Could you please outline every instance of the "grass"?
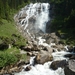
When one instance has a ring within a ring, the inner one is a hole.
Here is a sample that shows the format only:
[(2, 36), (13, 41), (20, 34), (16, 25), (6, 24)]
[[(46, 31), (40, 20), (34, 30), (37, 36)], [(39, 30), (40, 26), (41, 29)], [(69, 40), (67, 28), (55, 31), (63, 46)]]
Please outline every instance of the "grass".
[(14, 47), (1, 51), (0, 52), (4, 52), (12, 54), (16, 54), (20, 53), (20, 50), (15, 47)]
[[(11, 45), (11, 48), (6, 49), (2, 50), (0, 50), (0, 68), (8, 65), (12, 63), (13, 64), (17, 62), (17, 60), (22, 60), (20, 59), (25, 60), (26, 60), (27, 56), (26, 54), (20, 54), (19, 46), (27, 44), (26, 43), (26, 42), (25, 38), (21, 36), (21, 35), (16, 28), (16, 26), (13, 20), (12, 21), (8, 21), (4, 19), (2, 19), (2, 24), (0, 24), (0, 44), (4, 43), (2, 42), (6, 42), (6, 43)], [(14, 44), (15, 46), (12, 45), (11, 40), (16, 40)], [(15, 34), (15, 36), (12, 36), (12, 34)]]
[(0, 36), (8, 37), (12, 37), (10, 36), (15, 33), (15, 34), (19, 34), (17, 29), (16, 28), (14, 21), (8, 21), (4, 19), (2, 19), (3, 24), (0, 24)]

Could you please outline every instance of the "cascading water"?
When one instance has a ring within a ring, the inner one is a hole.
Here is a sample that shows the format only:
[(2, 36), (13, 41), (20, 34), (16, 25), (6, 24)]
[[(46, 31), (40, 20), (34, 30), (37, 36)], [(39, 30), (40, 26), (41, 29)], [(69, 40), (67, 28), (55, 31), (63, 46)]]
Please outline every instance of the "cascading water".
[[(26, 6), (22, 9), (21, 10), (19, 13), (19, 14), (16, 15), (15, 18), (18, 17), (19, 19), (18, 24), (24, 33), (27, 33), (25, 34), (29, 36), (28, 37), (32, 38), (34, 40), (36, 34), (43, 33), (47, 32), (46, 31), (46, 23), (50, 20), (49, 16), (49, 12), (50, 4), (48, 3), (34, 3), (36, 4), (31, 3), (31, 4)], [(52, 62), (47, 62), (43, 65), (39, 64), (41, 65), (38, 64), (34, 66), (32, 65), (33, 63), (34, 58), (31, 58), (30, 63), (30, 64), (27, 64), (30, 65), (31, 63), (31, 67), (32, 69), (29, 71), (25, 71), (23, 70), (19, 73), (14, 74), (17, 75), (64, 75), (64, 70), (61, 68), (59, 68), (56, 70), (55, 71), (50, 69), (49, 66), (51, 63)], [(54, 53), (53, 54), (54, 60), (60, 60), (65, 59), (63, 56), (62, 52), (56, 52)], [(39, 40), (38, 45), (48, 46), (50, 47), (52, 46), (46, 43), (42, 43), (46, 40), (41, 38), (43, 37), (38, 36), (37, 40), (38, 39)], [(25, 66), (23, 67), (27, 67), (26, 66), (28, 65)]]
[[(40, 31), (45, 32), (46, 24), (49, 20), (49, 9), (50, 5), (47, 3), (34, 3), (36, 4), (31, 3), (31, 4), (26, 6), (20, 11), (18, 15), (17, 15), (14, 17), (18, 16), (20, 18), (20, 22), (18, 22), (22, 25), (20, 26), (23, 27), (23, 30), (27, 30), (31, 32), (35, 33)], [(23, 19), (20, 17), (25, 16)]]

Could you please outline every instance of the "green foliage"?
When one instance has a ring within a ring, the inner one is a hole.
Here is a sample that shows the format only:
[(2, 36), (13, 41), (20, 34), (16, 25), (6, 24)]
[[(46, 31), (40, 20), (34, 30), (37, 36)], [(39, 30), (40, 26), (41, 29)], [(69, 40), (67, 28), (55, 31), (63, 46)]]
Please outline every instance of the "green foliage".
[(11, 54), (0, 52), (0, 68), (8, 65), (13, 64), (17, 62), (17, 57), (13, 54)]
[(21, 46), (25, 46), (26, 44), (26, 40), (20, 35), (12, 34), (12, 40), (14, 41), (13, 46), (17, 46), (15, 47), (20, 48)]
[(11, 12), (12, 9), (14, 13), (14, 9), (19, 9), (24, 6), (28, 3), (29, 3), (30, 0), (0, 0), (0, 18), (8, 20), (10, 20), (10, 16), (9, 16)]
[[(26, 5), (26, 4), (30, 2), (30, 0), (0, 0), (0, 68), (8, 65), (13, 64), (17, 62), (17, 60), (18, 60), (20, 59), (16, 57), (18, 56), (14, 56), (21, 53), (20, 52), (19, 47), (21, 46), (25, 46), (26, 42), (26, 41), (18, 31), (15, 26), (15, 24), (13, 20), (13, 17), (15, 13), (16, 12), (22, 7)], [(8, 48), (10, 44), (11, 48)], [(15, 36), (13, 36), (14, 33)], [(6, 45), (7, 48), (5, 48)], [(22, 59), (22, 54), (21, 57)]]
[(62, 31), (60, 32), (65, 33), (65, 38), (64, 38), (66, 41), (66, 43), (70, 43), (75, 44), (74, 42), (75, 38), (75, 33), (74, 35), (75, 31), (75, 21), (74, 23), (75, 19), (75, 0), (52, 0), (50, 1), (54, 4), (55, 8), (54, 6), (55, 10), (54, 8), (55, 17), (53, 21), (52, 22), (52, 29), (53, 27), (52, 31), (57, 31), (55, 32)]

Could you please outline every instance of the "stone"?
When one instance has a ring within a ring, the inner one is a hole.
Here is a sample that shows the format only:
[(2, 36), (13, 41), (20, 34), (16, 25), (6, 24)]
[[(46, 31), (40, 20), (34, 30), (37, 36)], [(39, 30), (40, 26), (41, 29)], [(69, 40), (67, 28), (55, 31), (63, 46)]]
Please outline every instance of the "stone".
[(63, 56), (66, 57), (71, 58), (72, 56), (72, 54), (67, 54)]
[(53, 60), (53, 56), (52, 55), (44, 54), (39, 54), (35, 57), (34, 62), (34, 64), (44, 64), (45, 62), (52, 61)]
[(71, 59), (67, 62), (69, 63), (68, 66), (65, 67), (64, 70), (65, 75), (75, 75), (75, 59)]
[(50, 66), (50, 68), (54, 70), (58, 69), (58, 67), (62, 67), (62, 68), (66, 66), (67, 64), (68, 66), (68, 62), (65, 60), (61, 60), (57, 61), (53, 61)]
[(67, 49), (68, 47), (68, 52), (73, 52), (73, 46), (68, 46)]
[(75, 72), (70, 69), (68, 68), (70, 67), (65, 67), (64, 70), (64, 74), (67, 75), (75, 75)]
[(30, 71), (31, 70), (31, 66), (27, 66), (24, 70), (26, 71)]
[(32, 52), (27, 52), (28, 57), (29, 56), (32, 56), (33, 55)]

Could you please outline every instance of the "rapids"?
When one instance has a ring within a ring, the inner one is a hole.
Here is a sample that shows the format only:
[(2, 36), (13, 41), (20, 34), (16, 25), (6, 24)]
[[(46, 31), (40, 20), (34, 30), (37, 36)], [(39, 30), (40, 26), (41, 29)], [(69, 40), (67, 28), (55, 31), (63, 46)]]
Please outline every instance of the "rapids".
[[(51, 62), (47, 62), (42, 65), (43, 64), (38, 64), (34, 66), (32, 64), (34, 63), (34, 58), (36, 57), (31, 57), (30, 62), (30, 64), (24, 66), (25, 69), (28, 65), (31, 65), (31, 68), (33, 68), (29, 71), (24, 71), (24, 69), (19, 73), (14, 74), (17, 75), (65, 75), (64, 72), (64, 68), (59, 68), (56, 70), (49, 69), (51, 68), (49, 67), (52, 62), (50, 61)], [(62, 59), (68, 60), (62, 56), (65, 56), (63, 55), (70, 53), (68, 52), (69, 53), (62, 51), (61, 52), (57, 52), (53, 53), (54, 60), (64, 60)]]
[[(50, 4), (48, 3), (36, 3), (34, 4), (32, 3), (28, 5), (21, 9), (17, 15), (16, 14), (14, 18), (18, 17), (19, 18), (18, 23), (19, 24), (17, 24), (26, 36), (28, 35), (29, 38), (31, 38), (31, 40), (36, 41), (35, 38), (36, 37), (39, 41), (38, 40), (37, 44), (40, 45), (51, 47), (51, 45), (56, 45), (52, 43), (51, 44), (43, 43), (47, 40), (41, 38), (43, 37), (38, 35), (40, 33), (44, 34), (45, 32), (46, 34), (46, 24), (49, 20), (50, 22), (50, 16), (49, 18), (50, 11), (49, 13)], [(46, 63), (42, 65), (43, 64), (38, 64), (34, 66), (32, 65), (34, 62), (34, 58), (36, 57), (31, 57), (30, 62), (30, 64), (24, 66), (24, 68), (29, 65), (31, 65), (31, 69), (32, 68), (30, 71), (24, 71), (24, 69), (20, 72), (19, 73), (15, 73), (15, 75), (64, 75), (64, 69), (63, 68), (59, 68), (56, 70), (51, 70), (49, 67), (51, 63), (51, 60), (50, 62), (46, 62)], [(63, 57), (65, 53), (66, 54), (68, 53), (63, 51), (61, 52), (55, 52), (52, 54), (54, 58), (54, 60), (60, 60), (67, 59)]]

